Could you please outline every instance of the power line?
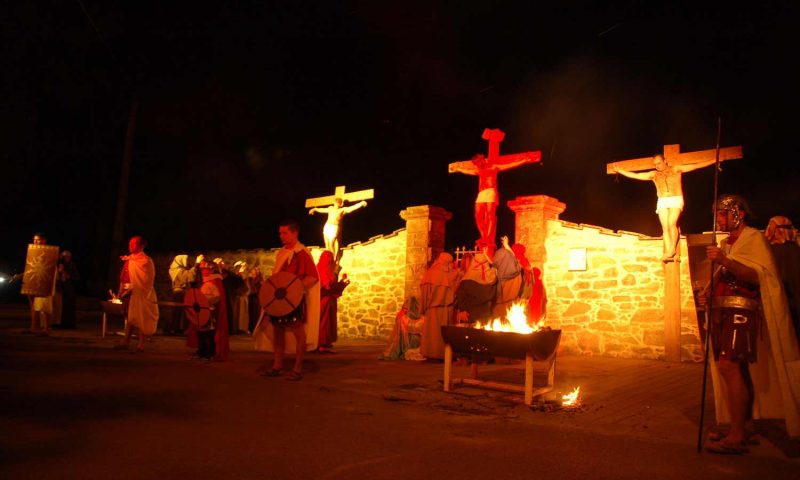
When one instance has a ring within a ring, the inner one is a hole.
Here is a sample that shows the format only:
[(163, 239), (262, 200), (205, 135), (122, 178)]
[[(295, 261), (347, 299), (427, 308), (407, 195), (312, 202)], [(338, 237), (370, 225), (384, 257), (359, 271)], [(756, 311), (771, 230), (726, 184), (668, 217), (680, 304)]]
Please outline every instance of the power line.
[(113, 60), (117, 63), (117, 59), (115, 55), (110, 46), (103, 36), (98, 27), (89, 13), (84, 4), (81, 0), (76, 0), (80, 6), (88, 21), (93, 28), (99, 40), (103, 45)]

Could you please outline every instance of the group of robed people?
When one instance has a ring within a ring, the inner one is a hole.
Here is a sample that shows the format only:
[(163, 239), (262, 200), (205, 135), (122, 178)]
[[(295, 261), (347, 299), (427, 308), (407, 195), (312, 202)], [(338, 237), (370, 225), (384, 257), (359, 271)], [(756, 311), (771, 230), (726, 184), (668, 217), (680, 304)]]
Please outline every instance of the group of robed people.
[(465, 253), (457, 262), (449, 252), (441, 252), (426, 271), (420, 282), (419, 295), (408, 298), (396, 316), (394, 328), (389, 343), (381, 357), (385, 359), (443, 359), (445, 347), (441, 332), (441, 326), (460, 324), (474, 324), (504, 317), (513, 303), (518, 302), (524, 304), (527, 322), (532, 325), (539, 323), (546, 315), (546, 295), (539, 268), (532, 267), (525, 255), (525, 247), (520, 244), (509, 245), (508, 238), (502, 237), (503, 247), (495, 251), (490, 258), (488, 249)]

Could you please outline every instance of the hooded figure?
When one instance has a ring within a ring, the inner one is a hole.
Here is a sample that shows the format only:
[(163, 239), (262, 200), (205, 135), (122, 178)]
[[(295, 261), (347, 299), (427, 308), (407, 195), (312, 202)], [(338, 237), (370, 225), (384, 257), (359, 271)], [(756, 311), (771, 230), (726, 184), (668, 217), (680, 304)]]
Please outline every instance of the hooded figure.
[(497, 272), (482, 252), (466, 261), (466, 270), (462, 279), (458, 286), (456, 294), (456, 307), (458, 311), (466, 316), (465, 321), (472, 323), (487, 320), (492, 316), (492, 306), (495, 296), (497, 280)]
[[(228, 313), (226, 303), (226, 292), (223, 285), (221, 276), (216, 265), (206, 264), (201, 266), (201, 270), (203, 277), (203, 286), (200, 288), (215, 308), (214, 320), (215, 318), (215, 329), (214, 340), (215, 352), (214, 359), (218, 361), (224, 361), (228, 359), (229, 349)], [(213, 300), (216, 292), (216, 302)]]
[(776, 216), (771, 218), (765, 233), (769, 243), (787, 299), (796, 334), (800, 341), (800, 246), (796, 243), (797, 232), (789, 218), (782, 216)]
[(421, 310), (426, 319), (422, 332), (420, 352), (425, 358), (444, 359), (444, 342), (441, 335), (441, 327), (454, 323), (454, 311), (455, 295), (458, 273), (454, 265), (454, 258), (448, 253), (442, 252), (424, 275), (420, 285), (421, 295)]
[(334, 260), (333, 253), (324, 249), (317, 263), (317, 268), (321, 290), (320, 297), (319, 353), (332, 353), (332, 344), (337, 341), (338, 337), (337, 323), (338, 307), (338, 298), (342, 295), (344, 288), (350, 283), (346, 281), (341, 282), (337, 280), (336, 267)]

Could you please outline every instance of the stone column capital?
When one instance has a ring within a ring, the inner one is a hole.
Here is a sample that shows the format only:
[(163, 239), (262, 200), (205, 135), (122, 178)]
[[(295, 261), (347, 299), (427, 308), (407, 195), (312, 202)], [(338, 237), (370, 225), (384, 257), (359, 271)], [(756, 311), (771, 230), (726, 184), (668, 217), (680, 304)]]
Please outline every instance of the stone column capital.
[(546, 218), (550, 218), (557, 219), (560, 214), (564, 212), (566, 208), (566, 204), (552, 197), (545, 195), (534, 195), (532, 196), (520, 196), (507, 202), (507, 206), (516, 213), (542, 211)]
[(452, 213), (443, 208), (427, 205), (421, 205), (419, 206), (413, 206), (401, 211), (400, 214), (401, 218), (407, 221), (415, 219), (422, 219), (422, 218), (434, 220), (449, 221), (452, 217)]

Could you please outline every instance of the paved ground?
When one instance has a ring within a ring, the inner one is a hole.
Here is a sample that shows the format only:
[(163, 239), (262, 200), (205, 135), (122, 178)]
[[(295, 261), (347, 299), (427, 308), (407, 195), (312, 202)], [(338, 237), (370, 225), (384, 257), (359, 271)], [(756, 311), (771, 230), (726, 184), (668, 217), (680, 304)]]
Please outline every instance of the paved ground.
[[(48, 339), (20, 334), (25, 325), (24, 312), (3, 306), (0, 314), (0, 478), (152, 479), (157, 478), (237, 479), (262, 478), (373, 478), (549, 478), (634, 479), (799, 478), (800, 450), (776, 425), (764, 424), (761, 443), (744, 457), (722, 457), (694, 453), (702, 371), (699, 365), (584, 357), (559, 357), (556, 390), (564, 392), (580, 384), (585, 406), (577, 410), (541, 411), (522, 406), (514, 395), (462, 387), (449, 394), (441, 392), (441, 364), (378, 361), (381, 345), (341, 344), (336, 355), (309, 355), (306, 378), (298, 384), (256, 375), (266, 356), (252, 351), (248, 338), (232, 339), (232, 362), (206, 363), (190, 360), (180, 338), (156, 337), (145, 354), (135, 355), (111, 350), (114, 338), (101, 339), (96, 315), (84, 315), (79, 331), (57, 332)], [(481, 377), (522, 383), (522, 365), (501, 364), (481, 367)], [(713, 422), (713, 408), (708, 397), (708, 423)], [(457, 367), (455, 375), (468, 376), (467, 367)]]

